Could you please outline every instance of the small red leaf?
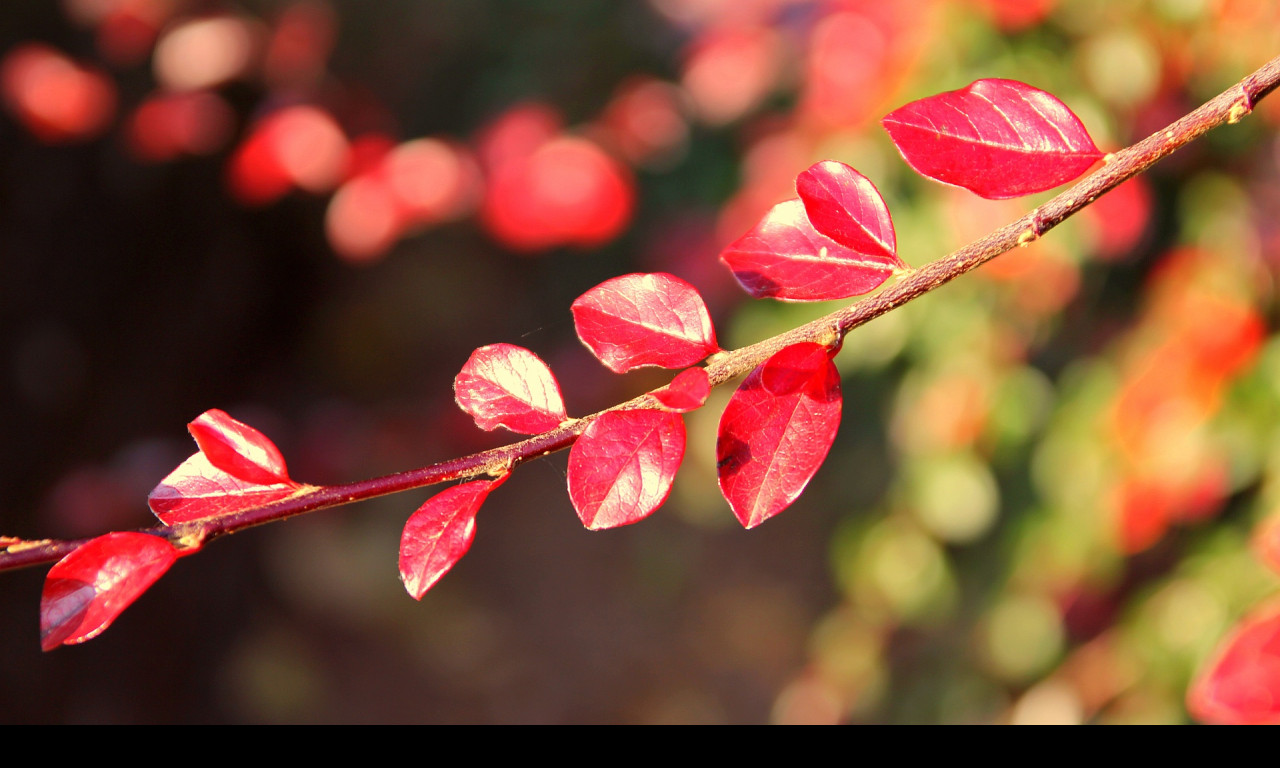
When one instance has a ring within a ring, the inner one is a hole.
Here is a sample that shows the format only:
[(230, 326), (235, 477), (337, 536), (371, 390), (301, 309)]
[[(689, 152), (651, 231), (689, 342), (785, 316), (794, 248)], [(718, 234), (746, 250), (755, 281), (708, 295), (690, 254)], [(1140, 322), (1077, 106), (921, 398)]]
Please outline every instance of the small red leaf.
[(493, 344), (475, 350), (455, 379), (454, 386), (456, 402), (462, 410), (472, 416), (480, 428), (489, 431), (501, 426), (518, 433), (537, 434), (553, 429), (568, 418), (557, 382), (547, 365), (530, 350), (510, 344)]
[(815, 301), (845, 298), (866, 293), (881, 285), (901, 264), (895, 256), (862, 253), (846, 247), (816, 231), (811, 224), (801, 201), (795, 199), (775, 205), (752, 230), (726, 248), (719, 259), (729, 267), (742, 287), (755, 298), (768, 297), (791, 301)]
[(655, 511), (667, 498), (685, 452), (685, 427), (678, 413), (652, 410), (606, 411), (588, 426), (571, 449), (568, 466), (568, 489), (571, 500), (584, 526), (593, 530), (612, 528), (637, 522)]
[(289, 497), (307, 487), (291, 480), (264, 485), (239, 479), (212, 465), (203, 452), (191, 456), (160, 482), (148, 497), (148, 504), (157, 517), (167, 525), (226, 515), (254, 508)]
[(1280, 602), (1273, 602), (1242, 621), (1219, 646), (1188, 691), (1187, 706), (1193, 717), (1205, 723), (1218, 724), (1280, 724)]
[(812, 226), (820, 233), (857, 252), (896, 260), (896, 237), (888, 209), (878, 191), (870, 180), (846, 164), (829, 160), (815, 164), (798, 176), (796, 186)]
[(474, 540), (476, 514), (489, 493), (505, 481), (505, 475), (495, 480), (477, 480), (453, 486), (427, 500), (407, 521), (402, 534), (399, 556), (400, 577), (410, 595), (418, 600), (465, 555)]
[(579, 339), (614, 373), (623, 373), (637, 367), (652, 365), (668, 368), (679, 368), (694, 364), (719, 350), (708, 311), (696, 289), (685, 281), (666, 273), (626, 275), (609, 280), (586, 292), (573, 303), (572, 310)]
[(943, 93), (902, 106), (881, 120), (906, 162), (920, 174), (940, 182), (960, 186), (988, 199), (1010, 198), (1050, 189), (1077, 177), (1103, 156), (1076, 115), (1053, 95), (1015, 80), (987, 79), (974, 82), (964, 89)]
[(82, 643), (99, 635), (134, 601), (169, 569), (178, 556), (170, 542), (156, 536), (133, 532), (117, 532), (96, 538), (73, 551), (52, 567), (46, 578), (41, 599), (41, 646), (46, 652), (60, 645)]
[(754, 370), (733, 395), (720, 421), (717, 448), (717, 465), (721, 490), (742, 525), (753, 528), (789, 506), (799, 496), (825, 459), (838, 429), (842, 406), (839, 375), (831, 359), (831, 351), (820, 344), (805, 342), (784, 348)]
[(267, 485), (289, 481), (284, 458), (275, 444), (258, 430), (234, 419), (220, 409), (210, 409), (189, 424), (188, 429), (211, 465), (237, 478), (252, 483)]
[(710, 384), (707, 372), (704, 368), (697, 367), (686, 370), (677, 375), (667, 386), (653, 392), (653, 396), (668, 410), (679, 413), (684, 413), (702, 407), (710, 393)]

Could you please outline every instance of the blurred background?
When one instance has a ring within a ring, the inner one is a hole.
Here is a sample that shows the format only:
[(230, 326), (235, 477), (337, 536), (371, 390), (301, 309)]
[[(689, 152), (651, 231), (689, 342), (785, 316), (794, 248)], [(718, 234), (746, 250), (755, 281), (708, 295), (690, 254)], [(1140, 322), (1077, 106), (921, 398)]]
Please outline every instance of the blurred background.
[[(474, 347), (501, 341), (529, 347), (550, 363), (576, 416), (665, 383), (668, 373), (608, 374), (575, 339), (568, 304), (603, 279), (634, 271), (670, 271), (700, 288), (726, 348), (756, 342), (833, 308), (747, 300), (715, 256), (776, 202), (794, 196), (794, 176), (819, 158), (848, 162), (877, 184), (894, 215), (902, 258), (920, 266), (1019, 216), (1042, 198), (991, 202), (913, 176), (877, 124), (900, 104), (985, 77), (1015, 78), (1055, 93), (1079, 114), (1101, 148), (1112, 151), (1155, 131), (1280, 53), (1280, 11), (1271, 0), (430, 0), (258, 0), (28, 0), (5, 4), (0, 39), (0, 533), (26, 538), (86, 536), (152, 524), (145, 494), (195, 448), (183, 425), (214, 406), (258, 427), (281, 445), (294, 478), (319, 485), (395, 472), (508, 441), (479, 431), (452, 403), (451, 380)], [(602, 534), (583, 531), (565, 494), (563, 454), (522, 467), (484, 506), (473, 550), (420, 604), (406, 596), (395, 571), (400, 526), (429, 492), (400, 495), (240, 534), (180, 563), (96, 641), (41, 655), (37, 638), (41, 568), (0, 575), (0, 718), (5, 722), (1186, 722), (1188, 685), (1228, 630), (1280, 591), (1280, 429), (1280, 358), (1273, 288), (1280, 265), (1280, 97), (1238, 125), (1221, 129), (1115, 191), (1038, 242), (850, 335), (841, 354), (846, 416), (827, 463), (791, 510), (748, 534), (737, 525), (714, 485), (714, 430), (730, 387), (688, 417), (689, 451), (669, 503), (644, 523)]]

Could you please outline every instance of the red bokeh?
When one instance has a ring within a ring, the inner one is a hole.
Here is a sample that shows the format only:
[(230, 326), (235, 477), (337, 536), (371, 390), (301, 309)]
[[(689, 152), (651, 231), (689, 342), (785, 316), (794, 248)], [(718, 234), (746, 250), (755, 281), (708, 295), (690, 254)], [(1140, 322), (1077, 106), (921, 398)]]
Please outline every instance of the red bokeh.
[(10, 50), (0, 62), (0, 93), (8, 110), (40, 141), (51, 144), (78, 142), (94, 138), (104, 131), (114, 115), (116, 103), (116, 88), (112, 81), (100, 71), (80, 65), (52, 47), (36, 43), (28, 43)]
[(185, 155), (208, 155), (223, 148), (230, 139), (235, 121), (234, 113), (228, 104), (217, 94), (205, 91), (193, 91), (182, 93), (158, 93), (143, 101), (129, 116), (125, 133), (128, 150), (137, 159), (146, 162), (166, 162), (175, 160)]
[(1188, 691), (1187, 706), (1192, 715), (1202, 722), (1214, 724), (1280, 724), (1280, 603), (1273, 602), (1245, 618), (1220, 645), (1214, 656)]
[(248, 205), (265, 205), (275, 201), (294, 188), (314, 193), (328, 192), (342, 179), (348, 164), (349, 145), (344, 133), (332, 116), (322, 109), (307, 104), (283, 108), (270, 114), (255, 125), (233, 155), (228, 171), (228, 183), (231, 193), (241, 202)]
[(518, 251), (533, 252), (560, 245), (595, 247), (611, 240), (629, 223), (635, 201), (634, 184), (630, 172), (591, 141), (580, 137), (562, 135), (544, 142), (529, 154), (510, 158), (493, 169), (481, 214), (488, 232), (505, 246)]

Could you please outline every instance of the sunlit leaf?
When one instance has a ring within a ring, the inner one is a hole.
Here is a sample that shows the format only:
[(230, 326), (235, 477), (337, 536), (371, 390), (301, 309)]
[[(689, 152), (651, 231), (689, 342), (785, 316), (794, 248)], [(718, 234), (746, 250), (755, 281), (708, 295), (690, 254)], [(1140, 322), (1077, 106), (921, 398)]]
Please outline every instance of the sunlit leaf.
[(237, 513), (287, 498), (308, 487), (290, 480), (269, 484), (258, 484), (239, 479), (212, 465), (202, 452), (191, 456), (166, 477), (148, 496), (148, 505), (161, 521), (168, 525)]
[(754, 370), (733, 395), (721, 419), (717, 444), (717, 464), (720, 489), (740, 522), (747, 528), (753, 528), (789, 506), (801, 493), (825, 459), (838, 429), (842, 406), (839, 376), (827, 347), (807, 341), (784, 348)]
[(1052, 94), (1013, 80), (989, 79), (977, 81), (963, 89), (943, 93), (902, 106), (881, 120), (906, 162), (921, 175), (949, 184), (964, 187), (987, 199), (1015, 197), (1050, 189), (1080, 175), (1103, 156), (1076, 115)]
[(589, 529), (600, 530), (634, 523), (648, 516), (666, 500), (684, 455), (685, 445), (685, 429), (681, 416), (676, 413), (652, 410), (607, 411), (590, 424), (572, 447), (568, 465), (568, 487), (570, 498), (584, 525)]
[(681, 372), (666, 386), (652, 393), (666, 409), (679, 413), (684, 413), (702, 407), (710, 393), (710, 384), (707, 372), (704, 368), (696, 367)]
[(1187, 696), (1187, 709), (1199, 721), (1215, 724), (1280, 724), (1280, 603), (1272, 603), (1241, 622), (1220, 645), (1189, 690)]
[(719, 257), (748, 293), (757, 298), (768, 297), (792, 301), (814, 301), (844, 298), (869, 292), (883, 283), (901, 265), (895, 256), (861, 253), (840, 244), (816, 231), (810, 222), (802, 202), (795, 199), (775, 205), (754, 228), (723, 251)]
[(504, 476), (494, 480), (476, 480), (451, 487), (427, 500), (407, 521), (402, 534), (399, 555), (400, 577), (410, 595), (420, 600), (425, 593), (467, 553), (474, 539), (476, 514), (490, 492), (506, 481)]
[(797, 177), (796, 187), (812, 226), (820, 233), (857, 252), (896, 260), (896, 237), (888, 209), (875, 186), (864, 176), (844, 163), (828, 160), (813, 165)]
[(463, 411), (471, 415), (481, 429), (490, 431), (500, 426), (521, 434), (538, 434), (554, 428), (568, 418), (558, 385), (548, 366), (530, 350), (510, 344), (493, 344), (475, 350), (454, 380), (455, 400)]
[(46, 578), (41, 599), (41, 646), (46, 652), (60, 645), (82, 643), (99, 635), (134, 601), (170, 568), (178, 555), (170, 542), (156, 536), (133, 532), (117, 532), (98, 537), (73, 551), (52, 567)]
[(687, 282), (666, 273), (626, 275), (609, 280), (584, 293), (571, 305), (577, 332), (582, 342), (613, 372), (622, 373), (637, 367), (652, 365), (668, 368), (679, 368), (691, 365), (719, 350), (708, 311), (696, 289)]
[(266, 485), (289, 482), (284, 458), (275, 444), (258, 430), (234, 419), (220, 409), (210, 409), (189, 424), (188, 429), (210, 464), (236, 478), (252, 483)]

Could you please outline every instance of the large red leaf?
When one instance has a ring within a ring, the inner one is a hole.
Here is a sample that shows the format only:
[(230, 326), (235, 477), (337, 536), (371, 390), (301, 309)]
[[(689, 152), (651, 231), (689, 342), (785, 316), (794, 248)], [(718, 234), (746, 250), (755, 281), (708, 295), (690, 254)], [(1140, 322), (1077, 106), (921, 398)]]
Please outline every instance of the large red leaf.
[(720, 489), (742, 525), (753, 528), (786, 508), (800, 495), (826, 457), (838, 429), (842, 406), (839, 376), (827, 346), (806, 342), (785, 347), (754, 370), (733, 395), (720, 421), (717, 448), (717, 464)]
[(710, 393), (710, 382), (705, 368), (697, 367), (680, 372), (667, 386), (653, 392), (653, 396), (668, 410), (679, 413), (685, 413), (699, 408), (704, 404)]
[(480, 428), (490, 432), (500, 426), (521, 434), (538, 434), (554, 428), (568, 418), (557, 382), (547, 365), (531, 351), (515, 345), (501, 343), (482, 347), (474, 351), (455, 379), (454, 386), (456, 402), (462, 410), (472, 416)]
[(613, 372), (622, 373), (641, 366), (654, 365), (666, 368), (680, 368), (694, 364), (719, 350), (708, 311), (696, 289), (685, 281), (666, 273), (626, 275), (608, 280), (580, 296), (571, 306), (579, 339)]
[(1103, 156), (1076, 115), (1052, 94), (1013, 80), (989, 79), (976, 81), (964, 89), (940, 94), (902, 106), (881, 120), (906, 162), (921, 175), (949, 184), (964, 187), (987, 199), (1016, 197), (1053, 188), (1080, 175)]
[(211, 408), (188, 425), (189, 431), (205, 456), (213, 466), (239, 479), (252, 483), (267, 485), (289, 481), (284, 458), (275, 444), (258, 430), (234, 419), (221, 410)]
[(1203, 722), (1217, 724), (1280, 724), (1280, 602), (1274, 602), (1242, 621), (1221, 644), (1188, 691), (1187, 706), (1193, 717)]
[(41, 646), (46, 652), (60, 645), (82, 643), (99, 635), (135, 600), (170, 568), (178, 555), (170, 542), (156, 536), (133, 532), (117, 532), (98, 537), (73, 551), (52, 567), (46, 578), (41, 597)]
[(214, 466), (202, 451), (191, 456), (161, 481), (148, 497), (148, 505), (161, 521), (168, 525), (241, 512), (289, 497), (308, 487), (291, 480), (269, 484), (260, 484), (242, 480)]
[(568, 489), (571, 500), (583, 524), (589, 529), (599, 530), (635, 523), (651, 514), (667, 499), (685, 451), (685, 429), (681, 416), (677, 413), (653, 410), (607, 411), (592, 422), (574, 444), (568, 462)]
[(888, 209), (878, 191), (870, 180), (846, 164), (828, 160), (813, 165), (797, 177), (796, 187), (812, 226), (820, 233), (857, 252), (892, 259), (898, 263), (896, 255), (896, 237)]
[(842, 245), (813, 229), (801, 200), (795, 199), (775, 205), (752, 230), (726, 248), (720, 255), (721, 261), (729, 267), (742, 287), (755, 298), (768, 297), (792, 301), (816, 301), (845, 298), (866, 293), (881, 285), (901, 264), (895, 256), (886, 256), (881, 253), (862, 253)]
[(505, 481), (505, 475), (495, 480), (477, 480), (453, 486), (427, 500), (408, 520), (403, 530), (399, 554), (400, 577), (410, 595), (419, 600), (436, 582), (456, 564), (469, 549), (474, 539), (476, 514), (489, 493)]

